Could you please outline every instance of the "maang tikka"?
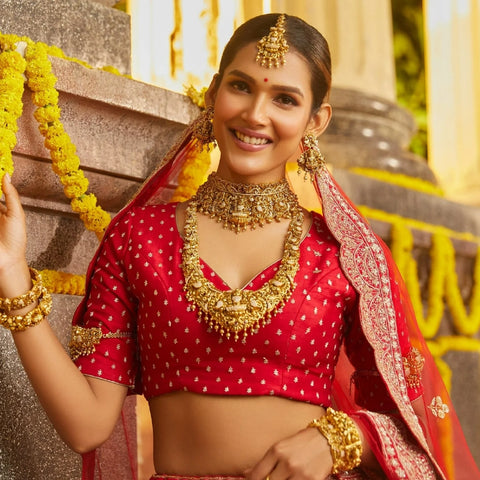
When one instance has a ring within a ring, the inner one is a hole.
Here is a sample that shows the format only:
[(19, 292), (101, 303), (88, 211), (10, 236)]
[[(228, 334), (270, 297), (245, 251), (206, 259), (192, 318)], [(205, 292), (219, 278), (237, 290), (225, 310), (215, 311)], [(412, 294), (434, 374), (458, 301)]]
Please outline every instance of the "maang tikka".
[(213, 129), (213, 125), (214, 107), (210, 104), (194, 121), (192, 125), (192, 135), (201, 143), (199, 144), (203, 147), (205, 144), (209, 150), (211, 148), (211, 144), (215, 142), (215, 139)]
[(261, 38), (257, 43), (257, 52), (256, 61), (261, 63), (259, 64), (267, 68), (278, 67), (286, 63), (285, 55), (288, 51), (289, 47), (285, 38), (285, 30), (284, 26), (285, 22), (285, 15), (281, 14), (278, 18), (275, 26), (271, 27), (269, 34)]
[(302, 153), (298, 159), (297, 162), (299, 168), (298, 173), (304, 172), (306, 180), (310, 176), (311, 181), (314, 177), (325, 164), (325, 159), (319, 148), (317, 138), (311, 133), (306, 133), (302, 139)]

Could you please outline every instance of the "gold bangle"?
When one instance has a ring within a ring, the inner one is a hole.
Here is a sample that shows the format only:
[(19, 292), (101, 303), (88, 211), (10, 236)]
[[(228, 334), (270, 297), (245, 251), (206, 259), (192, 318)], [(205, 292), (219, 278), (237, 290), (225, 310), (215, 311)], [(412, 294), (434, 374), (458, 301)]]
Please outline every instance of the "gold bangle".
[(356, 425), (348, 415), (341, 411), (337, 411), (329, 407), (326, 411), (325, 415), (319, 419), (312, 420), (307, 426), (317, 428), (321, 434), (325, 437), (330, 447), (333, 462), (332, 473), (337, 474), (351, 470), (360, 465), (363, 448), (360, 436)]
[(0, 298), (0, 310), (4, 313), (8, 313), (13, 310), (18, 310), (23, 308), (36, 302), (39, 298), (42, 293), (42, 289), (43, 285), (41, 276), (39, 272), (35, 269), (29, 268), (30, 273), (32, 281), (32, 287), (29, 291), (22, 295), (12, 298)]
[(0, 325), (12, 331), (13, 332), (22, 331), (41, 322), (51, 311), (52, 307), (52, 298), (44, 286), (42, 288), (41, 293), (38, 299), (39, 303), (34, 309), (23, 315), (17, 315), (11, 316), (5, 313), (0, 313)]

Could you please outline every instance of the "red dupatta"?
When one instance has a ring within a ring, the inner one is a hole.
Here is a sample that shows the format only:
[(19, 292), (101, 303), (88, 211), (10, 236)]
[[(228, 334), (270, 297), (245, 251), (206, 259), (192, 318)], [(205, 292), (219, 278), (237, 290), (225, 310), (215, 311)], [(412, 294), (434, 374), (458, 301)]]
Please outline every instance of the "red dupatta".
[[(388, 479), (416, 479), (439, 478), (454, 480), (480, 479), (480, 473), (471, 455), (449, 396), (417, 324), (411, 303), (404, 283), (387, 246), (379, 239), (324, 166), (316, 176), (314, 184), (322, 203), (324, 217), (330, 230), (340, 244), (340, 258), (343, 270), (359, 294), (359, 318), (364, 335), (373, 350), (377, 369), (388, 391), (398, 410), (398, 416), (366, 411), (357, 403), (352, 382), (353, 368), (343, 351), (337, 367), (333, 394), (338, 407), (352, 415), (362, 428)], [(425, 359), (422, 378), (423, 394), (415, 408), (423, 413), (421, 425), (407, 394), (407, 383), (399, 339), (398, 322), (405, 322), (410, 342)], [(435, 474), (426, 461), (424, 451), (435, 467)]]
[[(351, 415), (360, 425), (384, 472), (384, 478), (391, 480), (409, 479), (422, 480), (439, 478), (447, 480), (480, 480), (480, 474), (470, 453), (450, 399), (416, 322), (406, 289), (388, 248), (375, 234), (369, 225), (334, 180), (325, 166), (316, 176), (314, 184), (323, 208), (323, 214), (330, 230), (340, 244), (340, 257), (343, 270), (359, 294), (359, 319), (366, 341), (373, 350), (378, 373), (399, 413), (390, 415), (367, 410), (358, 403), (352, 381), (354, 369), (343, 349), (338, 362), (333, 390), (336, 406)], [(135, 197), (118, 213), (117, 218), (129, 212), (132, 207), (160, 203), (168, 203), (173, 193), (176, 179), (186, 159), (198, 145), (191, 135), (197, 118), (186, 130), (179, 140), (171, 149), (160, 166), (146, 181)], [(417, 348), (425, 359), (423, 375), (423, 396), (418, 401), (424, 414), (423, 425), (419, 422), (407, 393), (407, 385), (399, 339), (398, 321), (406, 323), (410, 343)], [(101, 480), (101, 468), (94, 452), (84, 455), (83, 480)], [(73, 320), (74, 324), (81, 323), (90, 287), (87, 280), (85, 299), (80, 303)], [(87, 272), (87, 279), (91, 278), (96, 257), (102, 249), (101, 244)]]

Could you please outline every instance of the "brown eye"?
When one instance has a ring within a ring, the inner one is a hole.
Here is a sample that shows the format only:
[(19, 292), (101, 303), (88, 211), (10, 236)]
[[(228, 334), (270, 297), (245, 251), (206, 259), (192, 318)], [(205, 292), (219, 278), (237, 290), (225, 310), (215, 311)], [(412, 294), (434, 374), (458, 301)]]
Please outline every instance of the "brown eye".
[(239, 80), (235, 80), (230, 82), (230, 86), (235, 90), (241, 91), (244, 92), (249, 92), (250, 90), (248, 85), (246, 82)]
[(276, 101), (281, 104), (287, 106), (293, 106), (298, 105), (298, 103), (292, 96), (285, 94), (281, 94), (276, 97)]

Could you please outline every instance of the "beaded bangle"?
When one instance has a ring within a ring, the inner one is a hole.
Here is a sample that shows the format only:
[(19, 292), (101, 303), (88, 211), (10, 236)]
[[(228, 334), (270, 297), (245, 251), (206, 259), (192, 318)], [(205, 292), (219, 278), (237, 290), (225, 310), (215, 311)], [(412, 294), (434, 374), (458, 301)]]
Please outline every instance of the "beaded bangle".
[(52, 298), (44, 286), (43, 288), (42, 286), (40, 296), (38, 299), (38, 305), (33, 309), (24, 315), (17, 315), (11, 316), (5, 313), (0, 313), (0, 325), (12, 331), (13, 332), (22, 331), (41, 322), (51, 311), (52, 307)]
[(307, 426), (317, 428), (322, 435), (326, 438), (330, 447), (333, 462), (332, 473), (336, 474), (348, 471), (360, 465), (362, 453), (362, 444), (358, 430), (355, 424), (348, 415), (343, 412), (335, 410), (329, 407), (326, 411), (325, 415), (319, 419), (312, 420)]
[(32, 287), (29, 291), (24, 294), (17, 297), (11, 298), (0, 298), (0, 310), (4, 313), (8, 313), (13, 310), (21, 309), (36, 302), (39, 298), (42, 293), (42, 289), (43, 285), (41, 275), (36, 269), (30, 268), (29, 270), (31, 275), (32, 283)]

